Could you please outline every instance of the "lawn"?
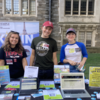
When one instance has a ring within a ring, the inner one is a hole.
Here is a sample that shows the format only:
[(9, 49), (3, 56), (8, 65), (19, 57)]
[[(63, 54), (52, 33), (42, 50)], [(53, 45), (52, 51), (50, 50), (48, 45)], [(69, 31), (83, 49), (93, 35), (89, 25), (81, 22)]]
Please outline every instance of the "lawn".
[[(86, 68), (85, 74), (86, 78), (89, 78), (89, 67), (92, 66), (98, 66), (99, 68), (100, 64), (100, 53), (89, 53), (88, 56), (88, 58), (85, 64)], [(59, 63), (60, 59), (59, 60), (60, 57), (60, 53), (57, 53), (57, 58)]]

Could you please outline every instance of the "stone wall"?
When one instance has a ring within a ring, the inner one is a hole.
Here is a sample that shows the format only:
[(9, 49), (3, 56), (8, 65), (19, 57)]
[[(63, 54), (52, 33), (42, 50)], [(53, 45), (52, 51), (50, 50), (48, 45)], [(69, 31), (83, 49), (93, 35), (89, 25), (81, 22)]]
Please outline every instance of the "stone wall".
[(97, 33), (95, 37), (96, 42), (95, 47), (100, 47), (100, 24), (97, 28)]
[[(51, 15), (51, 21), (53, 22), (54, 28), (52, 33), (51, 36), (53, 38), (57, 41), (58, 45), (58, 49), (60, 46), (61, 34), (58, 32), (60, 32), (60, 28), (58, 24), (59, 20), (59, 10), (58, 12), (59, 8), (59, 0), (52, 0), (52, 4), (51, 7), (52, 5), (51, 12), (52, 10)], [(48, 1), (49, 1), (50, 0), (48, 0)]]
[(37, 0), (38, 4), (37, 11), (37, 17), (33, 16), (24, 17), (26, 16), (22, 17), (23, 16), (19, 17), (20, 16), (17, 17), (13, 16), (15, 17), (11, 16), (3, 16), (2, 9), (3, 9), (2, 6), (3, 8), (2, 0), (0, 0), (0, 21), (39, 21), (40, 25), (40, 34), (41, 32), (41, 27), (44, 21), (49, 20), (48, 16), (49, 14), (48, 8), (49, 10), (48, 6), (49, 8), (49, 1), (47, 0)]
[[(39, 21), (40, 25), (39, 26), (40, 35), (41, 33), (41, 29), (42, 25), (45, 21), (49, 20), (49, 0), (37, 0), (38, 5), (37, 10), (37, 17), (31, 16), (27, 17), (23, 16), (25, 17), (20, 16), (22, 17), (18, 17), (8, 16), (10, 17), (6, 16), (3, 16), (2, 10), (3, 8), (2, 9), (3, 5), (2, 7), (3, 3), (2, 5), (2, 0), (0, 0), (0, 21)], [(62, 38), (61, 37), (59, 33), (60, 27), (58, 26), (59, 18), (58, 7), (59, 9), (59, 0), (52, 0), (51, 5), (52, 6), (51, 9), (52, 13), (51, 11), (51, 21), (53, 22), (54, 26), (53, 33), (52, 31), (51, 37), (55, 39), (57, 41), (58, 45), (59, 46), (60, 46), (60, 42), (58, 41)]]
[[(40, 25), (39, 26), (40, 35), (41, 33), (41, 29), (42, 25), (45, 21), (49, 20), (49, 0), (37, 0), (38, 5), (37, 8), (37, 17), (33, 16), (24, 17), (20, 16), (22, 17), (18, 17), (8, 16), (10, 17), (6, 16), (3, 16), (2, 9), (3, 9), (2, 2), (4, 0), (0, 0), (0, 21), (39, 21)], [(59, 7), (60, 3), (59, 5), (59, 0), (52, 0), (51, 5), (51, 12), (52, 10), (51, 15), (51, 21), (53, 22), (54, 26), (53, 33), (52, 31), (51, 37), (55, 39), (57, 42), (59, 50), (60, 50), (61, 46), (61, 39), (62, 31), (60, 26), (59, 25), (59, 16), (60, 14), (59, 9), (60, 9)], [(97, 33), (95, 35), (95, 45), (96, 47), (100, 47), (100, 24), (97, 28)], [(65, 20), (66, 24), (68, 24), (67, 20)], [(64, 44), (68, 41), (64, 40)], [(78, 24), (77, 22), (76, 24)], [(69, 24), (70, 26), (70, 23)]]

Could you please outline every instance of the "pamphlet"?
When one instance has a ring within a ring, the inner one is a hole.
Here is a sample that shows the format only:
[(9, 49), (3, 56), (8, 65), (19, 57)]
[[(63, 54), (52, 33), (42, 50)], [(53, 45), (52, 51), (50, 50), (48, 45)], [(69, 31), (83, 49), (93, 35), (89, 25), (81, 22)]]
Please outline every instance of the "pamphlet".
[(55, 84), (59, 84), (60, 82), (60, 73), (69, 73), (70, 72), (69, 65), (54, 65), (54, 80)]
[(89, 86), (92, 87), (99, 87), (100, 89), (100, 67), (93, 67), (91, 66), (89, 70)]
[(17, 96), (19, 97), (15, 100), (31, 100), (31, 96)]
[(3, 85), (7, 84), (11, 81), (10, 80), (9, 67), (8, 65), (4, 66), (0, 66), (0, 84)]
[(38, 93), (36, 94), (31, 94), (33, 98), (34, 98), (38, 97), (43, 96), (43, 93)]
[(2, 91), (1, 94), (14, 94), (16, 92), (14, 91)]
[(12, 100), (13, 96), (13, 94), (0, 94), (0, 100)]
[(57, 90), (43, 90), (44, 100), (49, 100), (52, 99), (50, 100), (55, 99), (63, 99), (61, 94), (59, 90), (60, 89), (55, 89)]
[(79, 68), (79, 64), (75, 66), (77, 70), (80, 70), (79, 71), (83, 72), (87, 69), (85, 68), (87, 67), (83, 66), (80, 68)]
[(20, 96), (19, 95), (18, 100), (24, 100), (25, 98), (25, 96)]
[(55, 81), (40, 81), (40, 88), (48, 88), (49, 87), (50, 88), (54, 88), (55, 87), (54, 82)]
[(33, 66), (25, 66), (25, 70), (24, 77), (27, 78), (35, 77), (36, 79), (38, 76), (38, 71), (39, 67)]
[(20, 81), (13, 81), (9, 83), (5, 88), (20, 88)]
[(31, 100), (31, 96), (25, 96), (25, 100)]

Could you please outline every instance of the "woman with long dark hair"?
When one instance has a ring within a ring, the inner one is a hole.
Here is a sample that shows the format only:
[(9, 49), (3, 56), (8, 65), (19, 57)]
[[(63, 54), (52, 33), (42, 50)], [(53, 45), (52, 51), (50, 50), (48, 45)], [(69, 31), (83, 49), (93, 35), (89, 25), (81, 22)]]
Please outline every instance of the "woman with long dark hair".
[(27, 64), (26, 56), (27, 58), (27, 56), (25, 51), (22, 45), (20, 37), (18, 32), (11, 31), (11, 33), (10, 31), (6, 37), (5, 42), (1, 49), (0, 50), (0, 66), (7, 65), (9, 65), (10, 75), (11, 78), (17, 78), (22, 77), (24, 73), (24, 69)]

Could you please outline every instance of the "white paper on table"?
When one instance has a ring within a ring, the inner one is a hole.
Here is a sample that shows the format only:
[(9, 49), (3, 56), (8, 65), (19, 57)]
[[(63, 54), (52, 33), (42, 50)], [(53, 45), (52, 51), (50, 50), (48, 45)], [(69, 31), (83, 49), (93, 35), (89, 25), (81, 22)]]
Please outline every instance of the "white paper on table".
[(61, 95), (60, 91), (58, 90), (60, 89), (55, 89), (57, 90), (43, 90), (43, 95), (47, 95), (52, 96)]
[(14, 94), (0, 94), (0, 100), (6, 99), (10, 98), (8, 99), (12, 99), (13, 95)]
[(39, 67), (35, 66), (25, 66), (24, 78), (25, 77), (29, 77), (27, 78), (32, 77), (33, 77), (37, 78), (38, 76), (38, 71)]
[(48, 85), (52, 85), (51, 84), (55, 86), (54, 83), (54, 81), (40, 81), (40, 85), (43, 84), (46, 86)]
[(95, 95), (97, 96), (97, 99), (100, 99), (100, 93)]
[(8, 84), (14, 86), (20, 85), (20, 81), (13, 81)]
[(88, 84), (89, 84), (89, 79), (85, 79), (85, 83)]
[(25, 99), (25, 96), (19, 96), (18, 99)]
[(4, 98), (4, 94), (0, 94), (0, 99), (3, 99)]

